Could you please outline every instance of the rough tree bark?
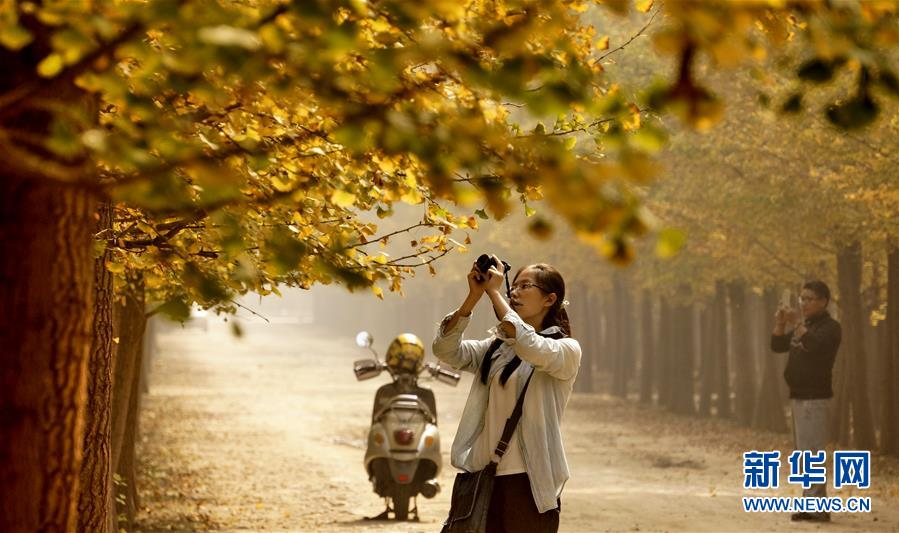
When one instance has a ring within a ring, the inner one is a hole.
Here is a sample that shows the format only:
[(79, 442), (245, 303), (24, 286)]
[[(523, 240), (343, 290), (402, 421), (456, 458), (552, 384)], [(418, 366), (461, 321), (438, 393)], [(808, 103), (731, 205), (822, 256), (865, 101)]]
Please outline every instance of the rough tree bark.
[[(85, 422), (83, 462), (81, 468), (81, 482), (78, 507), (78, 531), (83, 532), (107, 532), (110, 526), (110, 500), (112, 480), (111, 453), (110, 447), (113, 355), (113, 326), (112, 322), (113, 276), (105, 267), (110, 254), (106, 250), (94, 260), (94, 288), (93, 333), (88, 368), (87, 404)], [(112, 207), (107, 203), (102, 203), (98, 206), (96, 232), (101, 235), (112, 228)]]
[(115, 386), (113, 394), (112, 441), (112, 463), (123, 484), (115, 489), (119, 498), (124, 497), (125, 505), (121, 510), (128, 519), (128, 527), (133, 526), (135, 505), (134, 501), (137, 495), (134, 474), (134, 449), (138, 426), (137, 420), (142, 378), (143, 341), (147, 322), (145, 311), (143, 285), (141, 277), (129, 278), (129, 288), (121, 301), (116, 304), (117, 329), (119, 340), (115, 370)]
[(41, 141), (51, 136), (52, 109), (71, 106), (89, 113), (97, 108), (95, 101), (75, 86), (70, 77), (58, 76), (50, 80), (37, 79), (36, 67), (51, 51), (51, 31), (23, 13), (20, 20), (32, 32), (33, 42), (17, 52), (0, 47), (0, 94), (8, 95), (11, 90), (26, 88), (17, 101), (5, 103), (0, 120), (5, 131), (18, 131), (39, 142), (20, 143), (12, 135), (0, 139), (0, 276), (0, 397), (0, 529), (14, 531), (71, 531), (77, 529), (77, 512), (84, 433), (88, 360), (90, 355), (93, 296), (93, 259), (92, 232), (94, 225), (96, 169), (83, 153), (65, 157), (47, 150)]
[(5, 175), (0, 176), (0, 303), (0, 342), (2, 377), (0, 383), (0, 426), (3, 438), (0, 442), (0, 528), (4, 531), (75, 531), (83, 440), (88, 358), (90, 350), (93, 286), (92, 237), (94, 202), (89, 192), (76, 186)]

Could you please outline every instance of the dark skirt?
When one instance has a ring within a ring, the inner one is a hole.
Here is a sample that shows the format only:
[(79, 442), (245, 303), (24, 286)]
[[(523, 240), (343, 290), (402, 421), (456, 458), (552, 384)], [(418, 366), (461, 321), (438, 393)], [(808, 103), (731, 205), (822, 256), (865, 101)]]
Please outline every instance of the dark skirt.
[(532, 495), (529, 478), (526, 473), (512, 475), (496, 476), (488, 512), (486, 528), (487, 532), (558, 532), (561, 502), (558, 508), (542, 513), (539, 512)]

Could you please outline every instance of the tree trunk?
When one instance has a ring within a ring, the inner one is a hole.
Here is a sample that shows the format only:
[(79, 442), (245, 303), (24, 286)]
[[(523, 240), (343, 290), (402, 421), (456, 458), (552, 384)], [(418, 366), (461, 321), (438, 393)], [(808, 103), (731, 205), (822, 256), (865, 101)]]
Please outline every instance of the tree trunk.
[[(135, 515), (140, 506), (139, 496), (136, 473), (136, 445), (139, 434), (139, 415), (141, 395), (141, 379), (139, 374), (133, 382), (129, 402), (126, 429), (122, 445), (121, 455), (118, 463), (117, 472), (122, 482), (122, 495), (124, 504), (120, 509), (120, 513), (124, 514), (129, 529), (133, 528), (135, 520)], [(137, 349), (138, 370), (140, 368), (142, 349), (140, 345)]]
[(624, 316), (622, 321), (623, 325), (622, 332), (622, 364), (626, 380), (625, 383), (625, 398), (630, 391), (630, 387), (634, 382), (636, 378), (636, 366), (638, 353), (637, 344), (637, 330), (636, 326), (637, 318), (637, 311), (635, 301), (635, 295), (631, 288), (630, 277), (623, 279), (623, 310)]
[(628, 389), (628, 363), (633, 355), (627, 353), (630, 349), (628, 338), (629, 325), (632, 321), (629, 314), (628, 297), (624, 282), (621, 274), (616, 272), (613, 277), (613, 304), (616, 310), (613, 327), (616, 333), (614, 346), (611, 393), (614, 397), (626, 398)]
[(881, 451), (886, 454), (899, 455), (899, 395), (896, 390), (899, 379), (899, 244), (892, 242), (888, 253), (887, 282), (888, 291), (887, 304), (887, 315), (885, 323), (881, 323), (884, 333), (881, 351), (883, 362), (881, 375), (883, 396), (881, 414)]
[(736, 381), (736, 409), (737, 421), (746, 426), (751, 425), (756, 391), (755, 363), (750, 348), (748, 336), (750, 329), (751, 320), (746, 302), (746, 290), (743, 282), (732, 282), (728, 287), (728, 296), (730, 301), (732, 346), (735, 359)]
[(660, 349), (655, 352), (658, 358), (657, 373), (656, 377), (659, 390), (659, 405), (666, 408), (672, 407), (671, 398), (672, 377), (673, 339), (672, 317), (671, 306), (667, 297), (660, 298), (659, 323), (659, 338), (656, 344)]
[(715, 352), (713, 346), (713, 310), (711, 305), (705, 305), (700, 312), (700, 379), (699, 414), (703, 416), (711, 416), (712, 396), (715, 385)]
[[(753, 427), (776, 432), (786, 432), (788, 429), (784, 413), (784, 400), (781, 396), (780, 383), (783, 379), (782, 372), (784, 360), (770, 350), (770, 343), (760, 344), (763, 359), (762, 376), (755, 403), (753, 417)], [(778, 305), (778, 295), (775, 290), (768, 288), (763, 295), (763, 305), (759, 312), (760, 316), (758, 323), (764, 332), (760, 334), (767, 342), (774, 327), (774, 314)]]
[(574, 335), (580, 342), (582, 347), (582, 359), (574, 387), (575, 392), (590, 393), (593, 389), (592, 363), (595, 356), (595, 342), (598, 335), (598, 326), (594, 322), (592, 311), (593, 304), (588, 297), (586, 287), (582, 284), (574, 283), (566, 293), (580, 296), (580, 298), (571, 300), (571, 307), (569, 315)]
[(672, 381), (669, 394), (671, 399), (671, 408), (675, 413), (690, 415), (695, 414), (694, 391), (693, 311), (691, 305), (679, 303), (673, 307), (672, 364), (670, 372)]
[[(112, 302), (113, 294), (113, 276), (105, 267), (110, 255), (105, 249), (102, 254), (94, 260), (94, 290), (93, 335), (89, 360), (87, 402), (84, 438), (84, 454), (80, 476), (81, 482), (78, 509), (78, 532), (106, 532), (110, 525), (109, 508), (112, 478), (110, 441), (111, 417), (113, 352)], [(112, 228), (112, 208), (108, 203), (101, 203), (98, 208), (97, 234), (104, 233)]]
[(116, 363), (115, 386), (113, 397), (113, 464), (121, 482), (115, 489), (120, 501), (124, 496), (125, 506), (121, 511), (127, 516), (129, 529), (133, 524), (134, 498), (136, 494), (134, 474), (134, 449), (137, 430), (137, 420), (142, 378), (143, 341), (147, 323), (144, 300), (143, 281), (141, 277), (129, 277), (129, 287), (122, 300), (116, 307), (119, 342)]
[(716, 291), (710, 320), (712, 327), (712, 349), (714, 353), (716, 372), (716, 397), (715, 410), (718, 417), (727, 418), (732, 417), (730, 377), (729, 354), (727, 340), (727, 297), (725, 284), (719, 281), (716, 285)]
[(872, 415), (868, 397), (868, 391), (865, 349), (863, 339), (863, 323), (866, 319), (863, 314), (860, 292), (862, 279), (862, 257), (861, 244), (856, 242), (839, 249), (837, 260), (838, 280), (840, 297), (842, 332), (841, 360), (846, 384), (846, 395), (840, 400), (849, 404), (850, 408), (854, 446), (863, 450), (871, 450), (876, 446)]
[(653, 323), (653, 307), (652, 297), (649, 291), (644, 291), (642, 297), (640, 329), (641, 345), (641, 364), (640, 371), (641, 375), (640, 386), (640, 401), (644, 403), (651, 404), (653, 400), (654, 374), (656, 370), (654, 334)]
[(585, 392), (591, 393), (595, 392), (595, 377), (594, 372), (601, 348), (601, 327), (600, 306), (598, 301), (593, 295), (589, 294), (586, 286), (581, 298), (585, 300), (583, 308), (585, 315), (583, 323), (586, 330), (575, 334), (578, 339), (582, 336), (586, 336), (589, 355), (585, 361), (582, 361), (579, 373), (584, 373), (583, 386)]
[(74, 531), (77, 527), (77, 509), (84, 437), (84, 424), (93, 299), (93, 276), (92, 237), (94, 202), (89, 192), (75, 186), (0, 175), (0, 303), (0, 342), (2, 377), (0, 388), (0, 423), (3, 438), (0, 442), (0, 531)]
[(139, 379), (140, 369), (140, 360), (142, 339), (146, 322), (144, 308), (143, 293), (139, 292), (127, 292), (122, 301), (116, 303), (116, 311), (119, 341), (116, 361), (113, 400), (113, 417), (112, 421), (113, 437), (113, 465), (118, 465), (123, 444), (133, 383)]
[(612, 301), (613, 295), (611, 291), (604, 290), (600, 293), (599, 306), (599, 314), (598, 318), (601, 325), (601, 336), (600, 341), (601, 349), (595, 362), (595, 368), (602, 377), (611, 371), (615, 347), (614, 325), (615, 321)]

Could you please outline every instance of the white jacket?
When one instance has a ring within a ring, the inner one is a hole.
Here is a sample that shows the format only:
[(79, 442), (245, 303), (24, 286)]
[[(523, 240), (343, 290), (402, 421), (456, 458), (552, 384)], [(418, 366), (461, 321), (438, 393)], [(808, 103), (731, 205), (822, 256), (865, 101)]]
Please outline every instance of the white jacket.
[[(523, 363), (516, 369), (519, 396), (531, 369), (535, 369), (525, 399), (517, 436), (537, 508), (542, 513), (555, 508), (569, 474), (561, 433), (561, 419), (571, 393), (582, 355), (579, 343), (572, 338), (552, 339), (541, 336), (514, 311), (510, 311), (501, 320), (513, 325), (516, 333), (514, 337), (504, 337), (499, 328), (491, 329), (493, 336), (480, 340), (462, 340), (462, 334), (471, 317), (461, 317), (451, 331), (444, 333), (443, 328), (453, 314), (448, 314), (440, 325), (432, 347), (437, 358), (457, 369), (476, 373), (451, 450), (451, 464), (470, 473), (482, 469), (487, 465), (471, 465), (472, 449), (485, 425), (489, 385), (494, 375), (517, 354)], [(482, 383), (478, 375), (481, 363), (490, 344), (497, 338), (505, 340), (494, 355), (495, 361), (491, 368), (487, 385)], [(558, 332), (560, 327), (554, 326), (540, 332), (546, 334)]]

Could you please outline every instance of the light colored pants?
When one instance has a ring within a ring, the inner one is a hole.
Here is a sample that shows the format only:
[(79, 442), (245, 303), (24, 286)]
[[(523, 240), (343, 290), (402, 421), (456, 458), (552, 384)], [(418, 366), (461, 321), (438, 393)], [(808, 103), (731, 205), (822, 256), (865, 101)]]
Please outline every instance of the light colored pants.
[[(810, 450), (814, 452), (825, 450), (829, 438), (831, 399), (792, 399), (792, 413), (795, 450)], [(826, 497), (826, 484), (813, 484), (810, 488), (803, 490), (803, 497)], [(831, 464), (828, 461), (825, 465)]]

